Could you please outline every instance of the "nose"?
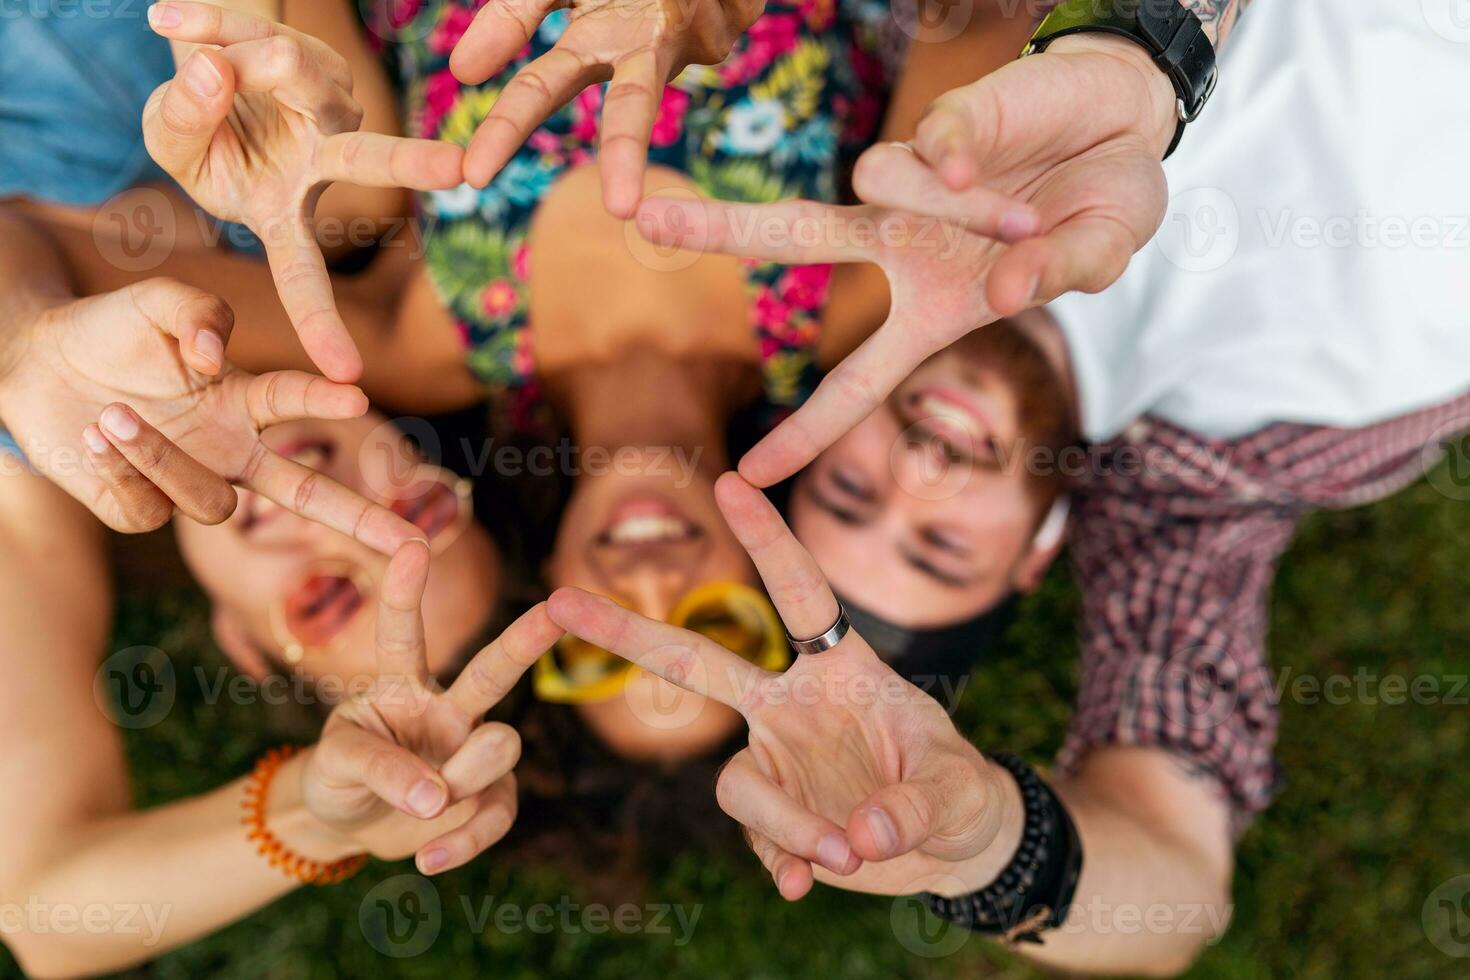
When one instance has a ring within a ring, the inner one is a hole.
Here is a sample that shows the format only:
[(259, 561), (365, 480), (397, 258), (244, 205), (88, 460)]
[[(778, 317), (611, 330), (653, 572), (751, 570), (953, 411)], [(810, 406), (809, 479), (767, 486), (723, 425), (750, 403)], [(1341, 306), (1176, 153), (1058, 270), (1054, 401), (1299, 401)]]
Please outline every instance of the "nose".
[(357, 567), (367, 572), (374, 582), (380, 581), (391, 556), (382, 555), (351, 537), (319, 523), (289, 515), (298, 522), (296, 538), (308, 561), (337, 561)]

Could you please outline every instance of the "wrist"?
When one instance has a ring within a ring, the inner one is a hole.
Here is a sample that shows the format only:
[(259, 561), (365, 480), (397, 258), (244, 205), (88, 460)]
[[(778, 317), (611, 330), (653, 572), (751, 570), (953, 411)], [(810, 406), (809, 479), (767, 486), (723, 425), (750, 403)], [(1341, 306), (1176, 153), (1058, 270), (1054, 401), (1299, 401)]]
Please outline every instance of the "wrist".
[(1025, 828), (1025, 809), (1022, 795), (1014, 777), (1006, 770), (977, 752), (977, 776), (990, 786), (994, 802), (992, 810), (996, 817), (989, 841), (971, 857), (947, 863), (933, 887), (924, 889), (946, 897), (967, 894), (988, 887), (1011, 862), (1020, 847)]
[(282, 763), (270, 785), (266, 809), (266, 827), (292, 853), (301, 857), (327, 864), (364, 854), (365, 850), (349, 836), (316, 817), (307, 806), (303, 783), (313, 748), (296, 754)]
[(1048, 46), (1047, 53), (1074, 55), (1104, 56), (1114, 60), (1132, 84), (1125, 87), (1139, 94), (1135, 100), (1138, 112), (1135, 130), (1152, 147), (1157, 147), (1160, 159), (1173, 141), (1179, 126), (1179, 96), (1169, 75), (1159, 67), (1148, 50), (1138, 42), (1124, 37), (1100, 33), (1080, 33), (1058, 38)]

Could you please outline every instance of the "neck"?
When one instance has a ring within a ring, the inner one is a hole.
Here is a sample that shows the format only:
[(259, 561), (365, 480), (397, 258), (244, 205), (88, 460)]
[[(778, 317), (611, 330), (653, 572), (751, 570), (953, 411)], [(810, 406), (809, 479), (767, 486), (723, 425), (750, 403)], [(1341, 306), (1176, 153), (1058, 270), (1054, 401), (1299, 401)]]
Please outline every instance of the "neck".
[(552, 399), (567, 421), (574, 443), (585, 448), (594, 446), (613, 451), (627, 447), (664, 447), (700, 450), (705, 464), (728, 468), (726, 428), (731, 412), (751, 396), (753, 373), (750, 365), (726, 360), (677, 358), (645, 348), (602, 362), (569, 368), (546, 380)]

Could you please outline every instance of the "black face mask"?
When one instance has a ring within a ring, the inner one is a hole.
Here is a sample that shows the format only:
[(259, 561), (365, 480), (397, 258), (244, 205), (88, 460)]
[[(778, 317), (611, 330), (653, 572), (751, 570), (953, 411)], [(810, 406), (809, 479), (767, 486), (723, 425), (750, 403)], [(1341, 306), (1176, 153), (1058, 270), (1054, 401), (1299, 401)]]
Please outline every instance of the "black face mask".
[(931, 694), (938, 689), (933, 685), (948, 685), (952, 691), (970, 673), (983, 657), (994, 650), (1014, 615), (1016, 603), (1014, 596), (1009, 596), (995, 606), (971, 620), (949, 626), (930, 629), (910, 629), (898, 626), (842, 599), (854, 629), (894, 671)]

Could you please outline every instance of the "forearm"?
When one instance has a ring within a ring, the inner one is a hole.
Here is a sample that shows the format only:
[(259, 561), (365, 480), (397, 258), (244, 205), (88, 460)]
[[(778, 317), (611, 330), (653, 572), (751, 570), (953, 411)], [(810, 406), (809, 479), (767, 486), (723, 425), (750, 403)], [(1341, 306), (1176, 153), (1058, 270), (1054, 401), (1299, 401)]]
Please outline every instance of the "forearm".
[[(1044, 933), (1044, 945), (1020, 944), (1016, 952), (1053, 969), (1094, 974), (1174, 975), (1186, 969), (1204, 946), (1224, 933), (1231, 911), (1229, 888), (1232, 866), (1227, 810), (1205, 779), (1187, 777), (1177, 759), (1161, 751), (1146, 749), (1100, 749), (1075, 779), (1052, 782), (1078, 829), (1084, 854), (1083, 869), (1067, 919), (1059, 929)], [(973, 891), (984, 887), (997, 876), (997, 854), (981, 853), (956, 874)]]
[[(212, 793), (144, 812), (131, 812), (83, 823), (41, 839), (26, 842), (32, 873), (12, 876), (4, 888), (3, 907), (25, 913), (0, 924), (4, 939), (29, 974), (42, 976), (92, 974), (127, 968), (211, 933), (255, 911), (299, 886), (257, 853), (240, 820), (244, 780), (238, 780)], [(268, 828), (294, 852), (321, 861), (338, 860), (352, 851), (311, 817), (302, 802), (301, 781), (305, 755), (285, 763), (270, 784)], [(81, 915), (86, 928), (65, 928), (59, 916), (70, 911)]]
[(5, 284), (0, 290), (0, 386), (20, 358), (29, 340), (29, 326), (42, 311), (74, 297), (67, 271), (58, 253), (47, 236), (19, 212), (19, 203), (0, 201), (0, 282)]

